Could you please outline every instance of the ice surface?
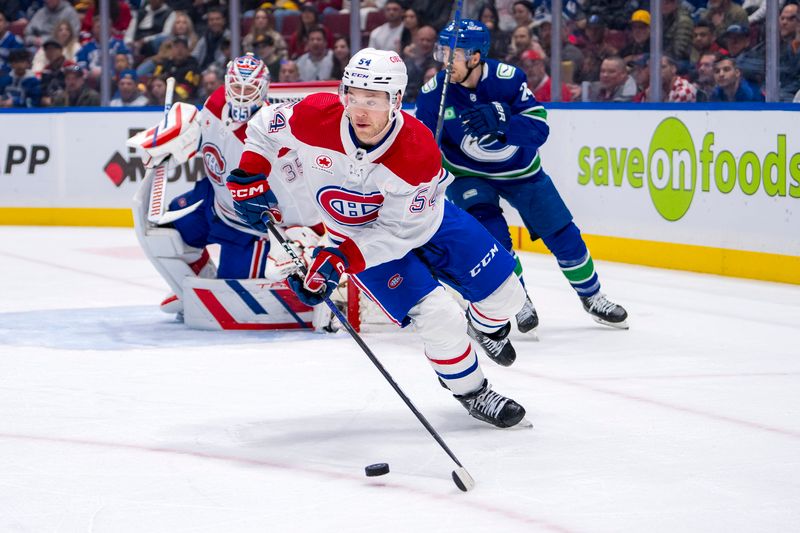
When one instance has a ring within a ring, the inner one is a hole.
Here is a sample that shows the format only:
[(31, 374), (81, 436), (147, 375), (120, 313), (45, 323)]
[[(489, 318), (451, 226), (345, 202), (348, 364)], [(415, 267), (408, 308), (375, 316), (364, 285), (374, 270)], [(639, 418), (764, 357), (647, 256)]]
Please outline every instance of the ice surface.
[[(139, 251), (132, 230), (0, 227), (0, 531), (62, 532), (415, 531), (458, 532), (574, 531), (579, 532), (800, 532), (800, 287), (597, 262), (605, 292), (629, 310), (631, 330), (619, 331), (597, 325), (585, 314), (551, 256), (520, 254), (541, 320), (538, 343), (515, 333), (518, 361), (503, 369), (484, 358), (481, 364), (496, 389), (526, 406), (533, 430), (497, 430), (472, 419), (438, 384), (412, 332), (366, 334), (366, 341), (464, 464), (478, 485), (471, 493), (461, 493), (449, 478), (453, 465), (349, 337), (306, 333), (194, 332), (156, 309), (167, 288)], [(375, 462), (389, 462), (390, 475), (366, 479), (362, 468)]]

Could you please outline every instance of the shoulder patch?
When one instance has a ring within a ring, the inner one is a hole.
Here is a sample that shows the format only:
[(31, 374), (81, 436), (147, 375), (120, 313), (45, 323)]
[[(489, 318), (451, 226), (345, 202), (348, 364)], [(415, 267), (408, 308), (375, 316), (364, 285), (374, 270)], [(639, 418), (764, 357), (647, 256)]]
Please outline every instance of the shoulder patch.
[(338, 95), (327, 93), (317, 93), (308, 96), (292, 107), (292, 114), (289, 120), (292, 135), (298, 140), (309, 145), (335, 150), (341, 153), (346, 153), (341, 140), (340, 127), (341, 118), (344, 109), (339, 100)]
[(390, 149), (375, 162), (382, 164), (408, 184), (415, 186), (429, 182), (441, 172), (441, 154), (430, 130), (416, 118), (404, 113), (405, 124)]
[(436, 89), (437, 85), (437, 76), (433, 76), (431, 79), (422, 86), (421, 91), (423, 93), (428, 93)]
[(496, 71), (496, 76), (501, 79), (509, 79), (513, 78), (516, 72), (516, 67), (503, 63), (498, 63)]

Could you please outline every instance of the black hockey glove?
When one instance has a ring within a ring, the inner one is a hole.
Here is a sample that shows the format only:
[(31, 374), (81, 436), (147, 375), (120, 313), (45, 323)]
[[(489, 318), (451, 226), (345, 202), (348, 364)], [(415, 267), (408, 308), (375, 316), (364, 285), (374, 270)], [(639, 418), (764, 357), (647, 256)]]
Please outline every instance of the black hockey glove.
[(499, 102), (492, 102), (488, 104), (479, 104), (461, 114), (463, 127), (466, 133), (479, 138), (488, 135), (505, 136), (510, 126), (511, 110), (507, 104)]

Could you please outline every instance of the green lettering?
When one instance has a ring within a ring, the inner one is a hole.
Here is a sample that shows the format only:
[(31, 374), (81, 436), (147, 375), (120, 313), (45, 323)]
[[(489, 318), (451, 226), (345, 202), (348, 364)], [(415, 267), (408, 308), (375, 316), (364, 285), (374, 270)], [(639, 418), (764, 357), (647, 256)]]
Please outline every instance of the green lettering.
[[(746, 195), (754, 195), (758, 190), (760, 185), (761, 175), (760, 161), (754, 152), (749, 151), (742, 154), (740, 159), (738, 169), (739, 186)], [(750, 173), (751, 179), (748, 180), (747, 166), (751, 167)]]
[(591, 150), (587, 145), (580, 148), (578, 155), (578, 163), (579, 167), (578, 182), (581, 185), (587, 185), (591, 179), (591, 166), (588, 161), (591, 151)]
[(629, 154), (627, 164), (627, 174), (630, 185), (635, 188), (640, 188), (643, 186), (644, 164), (644, 160), (642, 152), (639, 148), (632, 148)]
[[(777, 141), (778, 147), (776, 152), (769, 152), (764, 159), (762, 171), (764, 191), (770, 196), (786, 196), (786, 135), (777, 135)], [(776, 174), (775, 181), (772, 180), (772, 168), (776, 169)]]
[(613, 184), (618, 187), (622, 185), (624, 174), (624, 169), (627, 152), (627, 148), (622, 148), (620, 151), (619, 157), (616, 157), (617, 149), (611, 147), (610, 152), (611, 169)]
[[(714, 166), (715, 180), (717, 189), (721, 192), (726, 194), (732, 191), (736, 183), (736, 163), (733, 154), (729, 151), (723, 151), (719, 153)], [(724, 167), (728, 167), (723, 175)]]
[(599, 147), (594, 150), (595, 159), (593, 167), (593, 180), (596, 185), (608, 185), (608, 155), (606, 149), (602, 147)]
[(715, 135), (713, 132), (708, 132), (704, 137), (700, 154), (701, 170), (701, 178), (702, 190), (706, 192), (710, 191), (710, 166), (713, 160), (713, 153), (711, 149), (714, 143)]
[(792, 157), (790, 161), (790, 170), (791, 176), (795, 183), (790, 186), (790, 196), (794, 198), (800, 198), (800, 153), (795, 153)]

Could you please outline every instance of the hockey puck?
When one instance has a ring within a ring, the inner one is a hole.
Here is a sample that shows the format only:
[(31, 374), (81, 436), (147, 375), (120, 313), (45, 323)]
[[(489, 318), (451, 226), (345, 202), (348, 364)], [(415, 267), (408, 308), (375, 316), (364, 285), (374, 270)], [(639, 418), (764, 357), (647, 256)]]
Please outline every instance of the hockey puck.
[(389, 473), (390, 469), (388, 463), (379, 463), (375, 464), (372, 464), (365, 467), (365, 473), (367, 477), (372, 477), (384, 475)]

